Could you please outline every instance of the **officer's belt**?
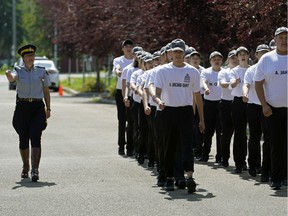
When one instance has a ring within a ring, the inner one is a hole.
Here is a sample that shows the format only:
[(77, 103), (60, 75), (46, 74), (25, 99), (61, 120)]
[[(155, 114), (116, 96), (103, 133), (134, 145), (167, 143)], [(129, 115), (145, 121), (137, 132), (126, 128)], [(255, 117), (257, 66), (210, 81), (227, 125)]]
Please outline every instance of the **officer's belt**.
[(17, 101), (25, 101), (29, 102), (42, 101), (42, 99), (34, 98), (18, 98)]

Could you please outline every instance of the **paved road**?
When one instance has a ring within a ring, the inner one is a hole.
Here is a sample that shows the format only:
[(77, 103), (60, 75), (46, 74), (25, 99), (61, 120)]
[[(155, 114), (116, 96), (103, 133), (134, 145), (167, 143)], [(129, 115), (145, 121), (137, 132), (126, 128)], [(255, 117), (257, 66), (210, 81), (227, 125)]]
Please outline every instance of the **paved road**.
[(7, 81), (0, 75), (0, 133), (1, 141), (0, 162), (1, 169), (0, 182), (0, 215), (7, 216), (45, 215), (49, 216), (68, 215), (90, 215), (153, 216), (169, 215), (230, 216), (241, 215), (282, 216), (287, 215), (287, 188), (277, 191), (271, 190), (268, 184), (259, 183), (260, 177), (250, 178), (246, 172), (240, 175), (233, 174), (233, 166), (225, 169), (214, 166), (212, 162), (215, 149), (212, 149), (210, 160), (207, 164), (196, 163), (195, 168), (195, 177), (198, 184), (196, 194), (189, 194), (184, 190), (178, 190), (168, 193), (156, 186), (155, 170), (149, 170), (144, 166), (137, 165), (135, 159), (118, 156), (116, 144), (117, 134), (116, 110), (115, 105), (91, 104), (88, 98), (66, 96), (61, 97), (56, 93), (52, 93), (52, 116), (43, 135), (43, 154), (40, 166), (40, 181), (36, 183), (20, 179), (21, 163), (18, 147), (18, 139), (11, 125), (11, 120), (14, 108), (15, 91), (8, 91)]

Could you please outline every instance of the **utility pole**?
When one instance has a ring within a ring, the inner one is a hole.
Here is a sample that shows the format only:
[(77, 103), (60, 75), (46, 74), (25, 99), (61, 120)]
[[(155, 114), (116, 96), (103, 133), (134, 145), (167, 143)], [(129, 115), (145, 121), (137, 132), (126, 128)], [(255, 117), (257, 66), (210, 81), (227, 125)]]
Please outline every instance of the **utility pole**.
[(16, 48), (17, 44), (16, 37), (16, 30), (17, 32), (16, 25), (16, 0), (12, 0), (12, 45), (11, 49), (12, 55), (12, 63), (14, 64), (16, 61)]
[(58, 53), (58, 46), (57, 31), (57, 27), (54, 27), (54, 38), (53, 42), (54, 46), (54, 59), (55, 67), (58, 68), (58, 55), (57, 57)]

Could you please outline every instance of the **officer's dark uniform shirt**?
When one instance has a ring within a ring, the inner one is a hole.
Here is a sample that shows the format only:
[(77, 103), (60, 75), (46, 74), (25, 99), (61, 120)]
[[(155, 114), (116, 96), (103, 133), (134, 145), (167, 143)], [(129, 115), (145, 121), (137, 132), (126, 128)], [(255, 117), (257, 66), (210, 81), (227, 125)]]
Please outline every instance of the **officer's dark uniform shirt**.
[(43, 87), (49, 87), (51, 84), (50, 80), (49, 75), (45, 69), (44, 67), (37, 66), (33, 66), (32, 70), (28, 71), (25, 67), (26, 66), (16, 66), (13, 71), (12, 73), (15, 75), (17, 84), (17, 88), (16, 90), (19, 98), (29, 98), (40, 99), (44, 98)]

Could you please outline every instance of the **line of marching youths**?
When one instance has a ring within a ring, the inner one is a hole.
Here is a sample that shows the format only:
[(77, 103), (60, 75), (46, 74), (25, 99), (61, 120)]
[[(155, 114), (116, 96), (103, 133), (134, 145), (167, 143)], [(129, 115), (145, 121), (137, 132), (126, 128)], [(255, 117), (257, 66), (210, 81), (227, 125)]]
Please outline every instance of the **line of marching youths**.
[[(281, 27), (276, 30), (274, 39), (275, 47), (261, 44), (256, 48), (255, 56), (258, 62), (252, 66), (249, 65), (249, 50), (242, 46), (228, 53), (226, 64), (223, 65), (223, 55), (217, 51), (213, 51), (209, 57), (210, 67), (205, 69), (201, 65), (201, 54), (192, 47), (187, 46), (183, 40), (177, 38), (153, 54), (145, 51), (139, 46), (134, 46), (133, 40), (127, 39), (121, 44), (124, 55), (114, 59), (113, 64), (113, 70), (118, 78), (115, 98), (117, 107), (118, 123), (118, 155), (125, 155), (125, 144), (127, 156), (135, 156), (139, 164), (143, 164), (147, 157), (149, 168), (157, 167), (157, 185), (171, 191), (177, 188), (182, 189), (187, 188), (188, 193), (196, 192), (196, 184), (193, 177), (194, 169), (194, 159), (204, 163), (208, 161), (214, 133), (216, 134), (216, 148), (215, 165), (229, 167), (230, 143), (233, 136), (233, 157), (235, 165), (235, 174), (247, 169), (250, 176), (255, 177), (260, 173), (262, 182), (271, 182), (271, 188), (280, 189), (283, 185), (287, 186), (287, 27)], [(264, 139), (261, 158), (261, 137)], [(247, 144), (247, 122), (249, 130), (249, 138)], [(248, 168), (246, 162), (247, 154), (248, 158)]]

